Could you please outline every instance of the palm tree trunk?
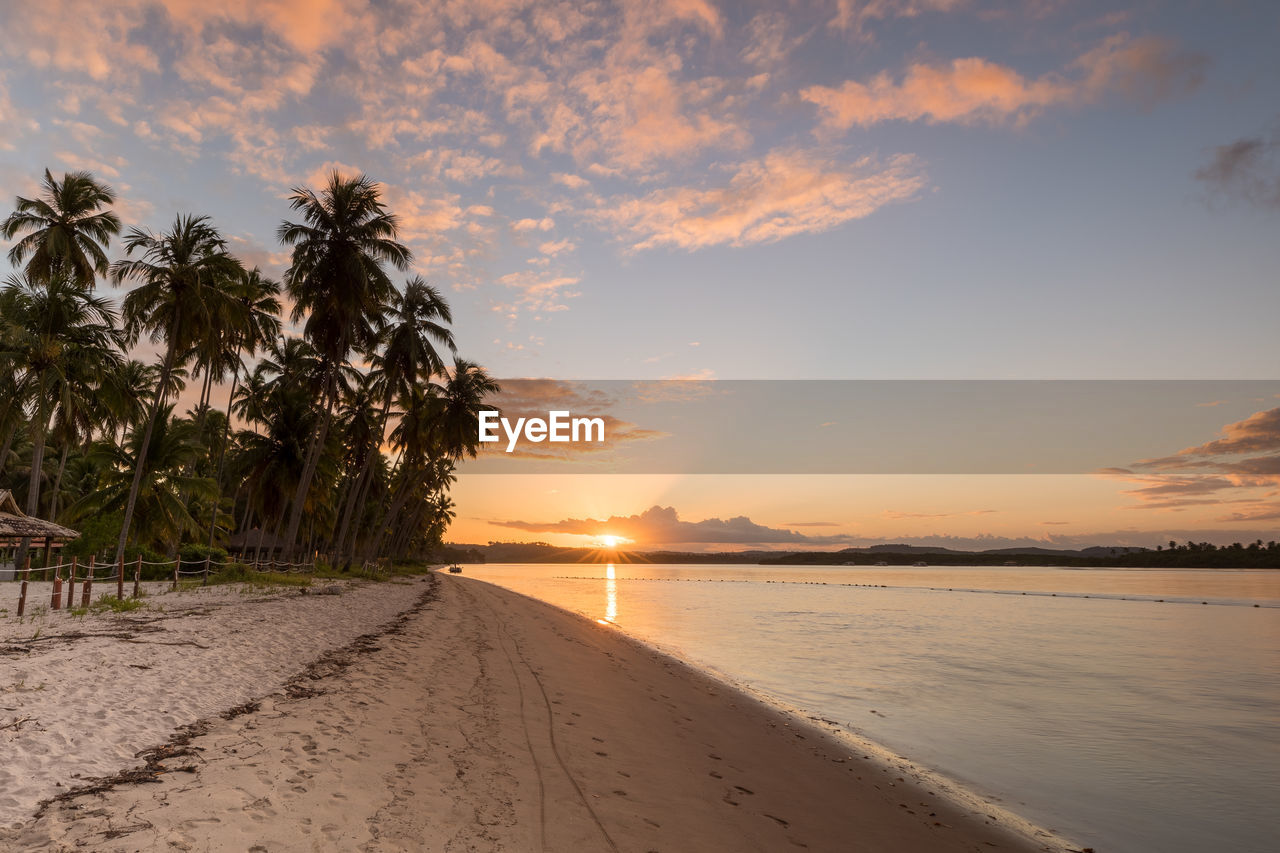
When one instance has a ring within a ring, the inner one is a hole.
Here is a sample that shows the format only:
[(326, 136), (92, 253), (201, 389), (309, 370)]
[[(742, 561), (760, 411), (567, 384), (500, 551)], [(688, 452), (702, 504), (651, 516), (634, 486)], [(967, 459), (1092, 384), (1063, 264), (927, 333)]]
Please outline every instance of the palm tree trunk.
[(168, 338), (169, 342), (162, 370), (159, 387), (154, 398), (136, 461), (135, 468), (117, 547), (117, 559), (121, 558), (124, 553), (145, 466), (147, 454), (158, 414), (166, 399), (168, 385), (171, 377), (175, 352), (173, 344), (174, 336), (171, 332)]
[(19, 428), (19, 424), (15, 422), (8, 432), (7, 436), (2, 447), (0, 447), (0, 474), (3, 474), (6, 462), (14, 440), (15, 439)]
[(352, 517), (356, 519), (356, 524), (350, 529), (350, 540), (348, 549), (345, 533), (346, 529), (344, 526), (344, 533), (336, 544), (335, 549), (340, 555), (346, 554), (348, 550), (353, 559), (357, 546), (358, 534), (360, 525), (358, 517), (354, 516), (354, 511), (366, 505), (368, 496), (372, 483), (372, 471), (371, 467), (366, 470), (363, 480), (358, 484), (358, 488), (351, 504)]
[(413, 491), (411, 483), (414, 472), (411, 466), (406, 466), (404, 470), (404, 477), (395, 495), (387, 512), (383, 515), (372, 534), (371, 547), (366, 550), (369, 560), (378, 557), (384, 544), (387, 530), (399, 516)]
[(338, 364), (335, 363), (328, 372), (329, 376), (326, 385), (326, 408), (320, 427), (315, 434), (295, 494), (289, 516), (289, 520), (285, 540), (281, 543), (282, 551), (292, 555), (294, 551), (307, 497), (331, 423), (336, 394)]
[(375, 454), (380, 452), (381, 439), (384, 434), (392, 398), (392, 394), (388, 390), (378, 422), (380, 426), (375, 436), (374, 445), (366, 455), (354, 488), (348, 497), (344, 507), (339, 532), (334, 545), (335, 552), (341, 551), (344, 546), (353, 510), (363, 498), (363, 493), (367, 492), (372, 463)]
[[(217, 494), (215, 500), (210, 527), (207, 547), (212, 548), (215, 534), (216, 524), (222, 492), (222, 478), (231, 423), (232, 405), (238, 384), (238, 369), (234, 369), (233, 374), (233, 381), (228, 400), (226, 419), (222, 444), (220, 448), (216, 476)], [(236, 351), (236, 363), (239, 359), (240, 348), (238, 344)], [(234, 501), (232, 510), (234, 514)]]
[(51, 493), (50, 501), (49, 520), (56, 521), (59, 512), (60, 494), (60, 489), (66, 467), (70, 445), (69, 441), (63, 446), (60, 458), (59, 465)]
[(353, 560), (359, 553), (363, 553), (365, 559), (370, 559), (375, 556), (375, 544), (380, 544), (380, 536), (390, 515), (391, 509), (399, 492), (400, 488), (396, 483), (398, 475), (402, 472), (405, 461), (405, 453), (402, 448), (392, 465), (388, 478), (388, 493), (385, 497), (384, 501), (380, 501), (381, 506), (375, 522), (370, 528), (365, 539), (363, 552), (359, 548), (359, 524), (352, 534), (351, 549), (351, 556)]
[[(33, 431), (33, 446), (31, 468), (28, 489), (26, 514), (37, 517), (40, 492), (40, 484), (48, 423), (52, 413), (45, 410), (45, 402), (42, 397), (37, 408), (37, 419), (32, 423)], [(29, 537), (21, 539), (15, 559), (15, 567), (24, 565), (31, 541)]]

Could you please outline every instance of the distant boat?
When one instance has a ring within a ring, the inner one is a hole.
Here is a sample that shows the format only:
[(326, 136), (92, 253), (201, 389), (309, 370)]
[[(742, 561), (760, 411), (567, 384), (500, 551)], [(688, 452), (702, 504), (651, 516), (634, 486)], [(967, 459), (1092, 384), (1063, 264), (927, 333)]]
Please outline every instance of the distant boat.
[(918, 567), (927, 567), (929, 564), (926, 562), (918, 561), (913, 564), (913, 566)]
[(460, 566), (455, 564), (448, 569), (449, 573), (459, 574), (463, 571)]

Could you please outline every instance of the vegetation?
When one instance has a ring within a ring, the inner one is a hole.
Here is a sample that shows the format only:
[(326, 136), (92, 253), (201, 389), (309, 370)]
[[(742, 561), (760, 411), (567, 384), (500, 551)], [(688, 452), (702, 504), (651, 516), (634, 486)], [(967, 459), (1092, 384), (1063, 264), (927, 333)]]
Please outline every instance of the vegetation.
[(896, 545), (888, 545), (830, 551), (775, 552), (758, 550), (710, 552), (637, 551), (555, 546), (542, 542), (529, 543), (492, 541), (485, 545), (456, 545), (439, 549), (434, 554), (441, 561), (468, 563), (602, 563), (813, 565), (867, 567), (882, 563), (892, 566), (912, 566), (923, 561), (931, 566), (1002, 566), (1008, 564), (1032, 566), (1183, 568), (1259, 568), (1280, 569), (1280, 542), (1258, 542), (1217, 546), (1207, 543), (1170, 544), (1156, 549), (1095, 547), (1081, 551), (1053, 550), (1041, 548), (1012, 548), (978, 552)]
[[(37, 198), (20, 198), (0, 226), (16, 273), (0, 285), (0, 488), (10, 489), (29, 514), (58, 521), (83, 532), (67, 552), (109, 563), (117, 556), (221, 560), (232, 546), (285, 561), (324, 557), (338, 574), (376, 558), (413, 558), (436, 549), (453, 515), (448, 493), (457, 461), (476, 454), (478, 412), (498, 386), (482, 367), (456, 357), (450, 308), (443, 296), (421, 278), (392, 279), (412, 262), (375, 181), (332, 174), (321, 189), (295, 188), (289, 201), (300, 222), (283, 222), (278, 237), (293, 254), (282, 285), (237, 259), (209, 217), (179, 212), (163, 232), (128, 228), (121, 243), (123, 257), (109, 265), (107, 251), (123, 225), (111, 209), (116, 193), (86, 172), (69, 173), (59, 180), (46, 170)], [(130, 288), (119, 305), (94, 290), (107, 277)], [(281, 297), (287, 291), (299, 337), (282, 334)], [(199, 381), (199, 397), (183, 414), (176, 410), (188, 383)], [(226, 411), (211, 407), (215, 387), (231, 386)]]
[(1248, 545), (1237, 543), (1225, 546), (1216, 546), (1210, 543), (1169, 544), (1170, 548), (1146, 549), (1112, 549), (1107, 553), (1086, 556), (1067, 553), (1005, 550), (1000, 552), (906, 552), (884, 551), (798, 552), (762, 559), (761, 564), (794, 565), (840, 565), (851, 563), (864, 566), (879, 562), (900, 566), (923, 562), (933, 565), (1004, 565), (1010, 563), (1022, 565), (1087, 567), (1200, 568), (1280, 568), (1280, 543), (1257, 541)]

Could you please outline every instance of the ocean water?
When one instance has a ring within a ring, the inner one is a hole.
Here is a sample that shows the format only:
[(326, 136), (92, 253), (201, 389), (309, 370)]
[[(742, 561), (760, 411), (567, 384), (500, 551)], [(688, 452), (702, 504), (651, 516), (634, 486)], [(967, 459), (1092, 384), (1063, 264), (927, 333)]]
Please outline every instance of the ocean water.
[(1002, 805), (1005, 809), (1101, 853), (1280, 850), (1280, 571), (1166, 570), (1077, 570), (1053, 568), (665, 566), (586, 564), (514, 564), (465, 567), (466, 574), (595, 618), (786, 705), (829, 720)]

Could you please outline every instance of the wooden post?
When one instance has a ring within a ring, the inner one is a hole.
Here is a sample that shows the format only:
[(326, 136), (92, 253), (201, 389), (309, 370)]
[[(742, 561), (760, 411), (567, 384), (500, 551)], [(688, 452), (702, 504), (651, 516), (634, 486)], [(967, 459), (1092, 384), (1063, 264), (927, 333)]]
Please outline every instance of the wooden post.
[(207, 554), (204, 563), (204, 571), (202, 584), (207, 586), (210, 572), (210, 566), (211, 556)]
[(21, 583), (20, 596), (17, 611), (18, 618), (22, 618), (24, 614), (27, 595), (28, 584), (30, 569), (30, 554), (28, 554), (25, 561), (25, 566), (23, 572), (23, 579)]
[(66, 597), (66, 605), (68, 609), (73, 608), (75, 603), (75, 593), (76, 571), (78, 563), (78, 557), (74, 556), (70, 567), (69, 588)]
[(178, 589), (179, 581), (179, 571), (181, 563), (181, 558), (175, 561), (173, 572), (172, 589), (176, 591)]
[(117, 599), (122, 601), (124, 596), (124, 567), (123, 552), (118, 556), (117, 573)]
[(82, 597), (82, 607), (87, 608), (91, 602), (91, 598), (93, 577), (96, 567), (96, 555), (91, 555), (88, 569), (83, 586)]
[(142, 557), (139, 556), (135, 565), (133, 591), (133, 598), (140, 598), (140, 578), (142, 562)]
[(61, 609), (62, 591), (62, 580), (60, 572), (61, 566), (60, 561), (53, 569), (53, 580), (50, 604), (50, 609), (56, 611)]

